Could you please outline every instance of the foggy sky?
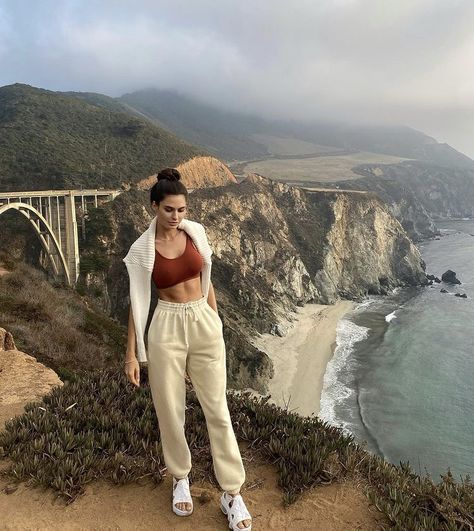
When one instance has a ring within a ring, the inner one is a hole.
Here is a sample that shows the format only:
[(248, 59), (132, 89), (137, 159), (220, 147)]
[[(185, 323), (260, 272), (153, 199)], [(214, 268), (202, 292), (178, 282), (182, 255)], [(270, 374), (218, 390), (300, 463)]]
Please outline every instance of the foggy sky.
[(219, 107), (278, 118), (331, 118), (355, 122), (402, 124), (414, 127), (474, 158), (474, 0), (260, 0), (253, 2), (242, 0), (41, 0), (0, 0), (0, 85), (21, 82), (53, 90), (95, 91), (114, 96), (142, 88), (155, 87), (173, 89)]

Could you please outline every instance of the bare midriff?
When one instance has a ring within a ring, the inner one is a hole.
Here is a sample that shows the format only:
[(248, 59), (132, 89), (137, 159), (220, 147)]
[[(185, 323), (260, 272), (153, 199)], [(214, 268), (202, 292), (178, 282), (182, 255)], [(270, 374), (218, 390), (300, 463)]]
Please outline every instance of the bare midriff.
[(202, 296), (201, 277), (197, 277), (182, 282), (168, 288), (158, 290), (158, 292), (160, 299), (172, 302), (182, 303), (200, 299)]

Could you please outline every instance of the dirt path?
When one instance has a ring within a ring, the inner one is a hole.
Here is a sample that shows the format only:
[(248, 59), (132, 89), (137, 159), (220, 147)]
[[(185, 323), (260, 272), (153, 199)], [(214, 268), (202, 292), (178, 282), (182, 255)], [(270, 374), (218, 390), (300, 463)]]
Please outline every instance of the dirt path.
[[(86, 493), (70, 505), (65, 505), (63, 501), (55, 498), (54, 492), (28, 488), (22, 484), (12, 494), (5, 494), (4, 489), (8, 482), (0, 479), (0, 513), (2, 517), (2, 530), (29, 530), (164, 530), (172, 529), (183, 530), (200, 529), (200, 531), (225, 530), (227, 526), (226, 518), (219, 509), (219, 491), (208, 484), (194, 484), (191, 489), (194, 498), (195, 512), (190, 518), (180, 518), (172, 514), (170, 504), (171, 482), (168, 477), (155, 488), (151, 485), (135, 485), (115, 486), (103, 481), (98, 481), (86, 487)], [(379, 529), (374, 509), (369, 509), (367, 500), (351, 483), (339, 484), (316, 488), (308, 492), (294, 504), (287, 508), (282, 505), (281, 491), (277, 485), (277, 479), (274, 467), (267, 465), (252, 466), (246, 463), (247, 484), (259, 481), (259, 487), (242, 492), (254, 520), (253, 530), (275, 529), (322, 530), (361, 530), (366, 531)]]

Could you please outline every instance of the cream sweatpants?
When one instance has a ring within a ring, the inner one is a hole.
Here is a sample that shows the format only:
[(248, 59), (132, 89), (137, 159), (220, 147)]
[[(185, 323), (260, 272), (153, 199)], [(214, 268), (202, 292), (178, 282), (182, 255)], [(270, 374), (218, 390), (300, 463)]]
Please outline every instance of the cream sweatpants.
[(216, 479), (223, 490), (232, 492), (240, 489), (245, 480), (245, 473), (239, 449), (233, 429), (226, 399), (226, 353), (222, 330), (222, 321), (204, 296), (197, 300), (184, 303), (175, 303), (159, 299), (148, 332), (148, 371), (150, 387), (160, 430), (163, 454), (168, 471), (176, 478), (185, 477), (191, 469), (191, 457), (185, 436), (185, 370), (189, 375), (206, 419)]

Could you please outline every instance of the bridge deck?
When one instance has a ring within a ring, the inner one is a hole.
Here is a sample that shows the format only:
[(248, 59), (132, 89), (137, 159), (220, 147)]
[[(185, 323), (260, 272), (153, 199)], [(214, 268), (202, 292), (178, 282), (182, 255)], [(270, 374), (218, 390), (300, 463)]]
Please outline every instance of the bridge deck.
[(110, 190), (98, 189), (100, 190), (90, 189), (84, 189), (82, 190), (72, 189), (70, 190), (51, 190), (29, 191), (7, 192), (0, 192), (0, 199), (15, 198), (26, 197), (30, 198), (37, 197), (62, 197), (71, 195), (76, 196), (106, 196), (118, 194), (123, 190), (112, 189)]

